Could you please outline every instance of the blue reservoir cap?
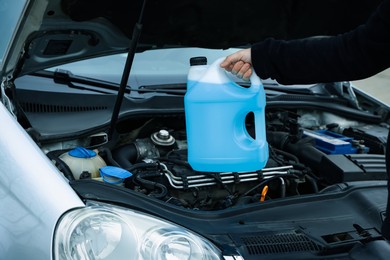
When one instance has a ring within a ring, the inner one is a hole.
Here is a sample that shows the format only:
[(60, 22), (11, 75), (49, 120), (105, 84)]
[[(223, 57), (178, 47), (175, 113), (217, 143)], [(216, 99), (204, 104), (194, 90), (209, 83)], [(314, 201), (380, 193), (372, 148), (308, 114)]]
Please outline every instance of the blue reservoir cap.
[(91, 158), (96, 156), (96, 152), (93, 151), (82, 147), (78, 147), (68, 152), (69, 155), (73, 157), (80, 158)]
[(112, 184), (119, 184), (123, 182), (124, 180), (125, 179), (132, 176), (132, 173), (124, 169), (118, 167), (112, 166), (105, 166), (99, 169), (99, 171), (101, 176), (105, 182)]

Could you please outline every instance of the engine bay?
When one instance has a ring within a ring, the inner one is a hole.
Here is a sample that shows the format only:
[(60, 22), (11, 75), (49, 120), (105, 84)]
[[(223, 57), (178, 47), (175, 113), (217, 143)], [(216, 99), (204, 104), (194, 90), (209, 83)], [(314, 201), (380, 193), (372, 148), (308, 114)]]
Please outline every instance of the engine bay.
[[(269, 159), (264, 169), (253, 172), (198, 172), (193, 170), (187, 161), (187, 149), (185, 121), (182, 115), (141, 118), (123, 121), (117, 126), (118, 132), (117, 143), (112, 146), (105, 145), (106, 137), (104, 133), (73, 141), (65, 141), (59, 146), (63, 149), (53, 149), (60, 144), (48, 144), (42, 148), (68, 180), (90, 179), (107, 182), (121, 189), (129, 189), (171, 204), (189, 209), (205, 211), (218, 210), (255, 203), (265, 203), (269, 200), (282, 199), (288, 197), (319, 193), (331, 189), (333, 185), (344, 182), (387, 179), (385, 164), (385, 147), (388, 129), (385, 125), (369, 124), (347, 119), (327, 112), (298, 109), (293, 110), (273, 109), (266, 113), (267, 140), (269, 145)], [(249, 134), (254, 136), (254, 119), (248, 114), (246, 121), (246, 128)], [(72, 156), (72, 153), (88, 153), (88, 156)], [(107, 168), (107, 173), (102, 171)]]

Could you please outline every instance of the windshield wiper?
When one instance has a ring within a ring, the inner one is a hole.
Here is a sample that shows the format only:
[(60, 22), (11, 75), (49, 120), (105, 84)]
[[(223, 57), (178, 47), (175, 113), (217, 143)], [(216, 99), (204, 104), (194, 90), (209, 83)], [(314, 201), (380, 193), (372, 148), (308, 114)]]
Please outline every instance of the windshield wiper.
[(141, 94), (143, 93), (152, 92), (159, 93), (176, 94), (183, 95), (186, 93), (187, 87), (186, 83), (179, 83), (175, 84), (162, 84), (141, 86), (137, 89), (132, 89), (132, 91), (136, 91)]
[[(56, 84), (61, 84), (66, 85), (70, 88), (82, 90), (86, 90), (104, 94), (113, 94), (113, 92), (105, 91), (106, 90), (118, 91), (120, 85), (110, 82), (83, 77), (73, 75), (69, 70), (58, 69), (54, 72), (48, 71), (41, 71), (30, 74), (30, 75), (35, 76), (50, 78), (52, 78)], [(95, 87), (97, 88), (90, 88), (85, 86), (77, 85), (74, 83), (81, 84)], [(124, 93), (130, 93), (131, 89), (128, 86)]]

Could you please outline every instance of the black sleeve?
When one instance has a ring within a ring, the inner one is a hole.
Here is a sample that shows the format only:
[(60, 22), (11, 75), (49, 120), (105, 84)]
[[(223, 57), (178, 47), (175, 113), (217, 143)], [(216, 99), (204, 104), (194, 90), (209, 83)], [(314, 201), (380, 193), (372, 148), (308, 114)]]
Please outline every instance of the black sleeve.
[(357, 80), (369, 77), (389, 67), (390, 67), (390, 0), (385, 0), (378, 8), (365, 24), (358, 27), (352, 31), (337, 36), (323, 37), (314, 37), (289, 41), (277, 40), (270, 38), (262, 42), (253, 45), (251, 51), (253, 67), (259, 77), (263, 79), (270, 78), (277, 80), (280, 84), (307, 84), (323, 82), (329, 82)]

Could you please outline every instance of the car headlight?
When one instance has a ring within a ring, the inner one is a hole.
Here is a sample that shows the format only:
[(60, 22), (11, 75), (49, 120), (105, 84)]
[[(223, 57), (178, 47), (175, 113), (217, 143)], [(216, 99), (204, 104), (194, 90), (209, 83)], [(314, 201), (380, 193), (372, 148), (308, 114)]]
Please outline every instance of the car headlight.
[(221, 259), (221, 251), (206, 239), (182, 227), (161, 219), (136, 211), (101, 203), (88, 203), (86, 207), (68, 212), (60, 219), (55, 231), (54, 238), (54, 259), (144, 259), (163, 260), (168, 259), (172, 260), (201, 259)]

